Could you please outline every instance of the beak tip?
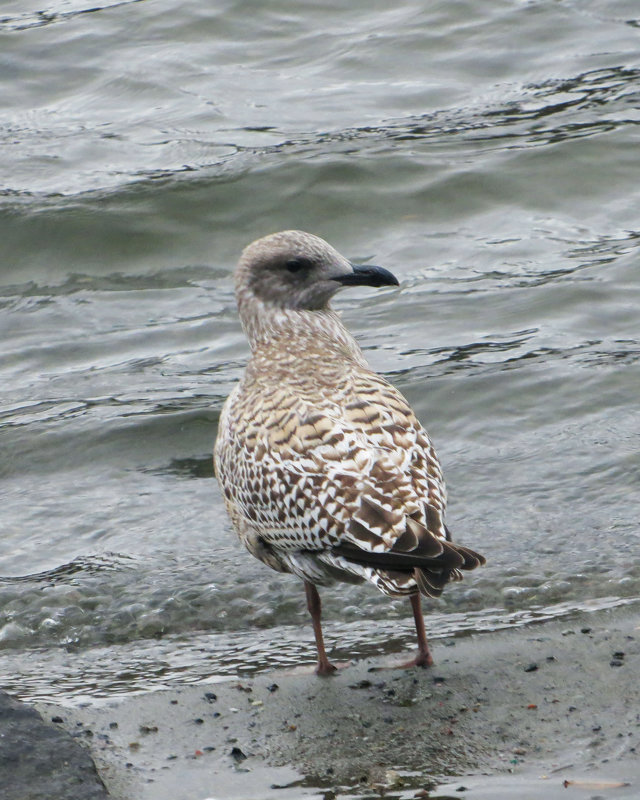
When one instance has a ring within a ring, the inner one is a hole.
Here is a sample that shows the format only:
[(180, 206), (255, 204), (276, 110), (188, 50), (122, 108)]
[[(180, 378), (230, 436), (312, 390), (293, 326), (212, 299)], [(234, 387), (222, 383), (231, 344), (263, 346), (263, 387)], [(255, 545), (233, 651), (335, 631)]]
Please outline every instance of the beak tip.
[(386, 269), (382, 267), (371, 265), (352, 265), (353, 269), (352, 273), (337, 278), (338, 281), (344, 285), (361, 285), (374, 287), (391, 286), (399, 286), (399, 282), (396, 276)]

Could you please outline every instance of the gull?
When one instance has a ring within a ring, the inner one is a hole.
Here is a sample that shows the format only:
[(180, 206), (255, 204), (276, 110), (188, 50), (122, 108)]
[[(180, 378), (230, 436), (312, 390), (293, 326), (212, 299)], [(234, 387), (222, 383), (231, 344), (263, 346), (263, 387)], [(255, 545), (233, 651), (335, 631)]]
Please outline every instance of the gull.
[(330, 675), (336, 669), (326, 654), (321, 625), (321, 602), (317, 587), (340, 581), (351, 583), (370, 582), (387, 596), (410, 598), (417, 633), (418, 653), (406, 666), (430, 666), (433, 662), (426, 636), (420, 596), (438, 597), (448, 582), (461, 579), (461, 572), (485, 564), (484, 556), (453, 542), (444, 521), (446, 494), (441, 467), (429, 437), (402, 394), (383, 377), (371, 370), (361, 349), (328, 302), (340, 288), (352, 286), (399, 286), (396, 277), (383, 267), (353, 264), (318, 236), (291, 229), (265, 236), (244, 248), (235, 271), (235, 290), (240, 319), (252, 351), (243, 377), (227, 399), (221, 413), (214, 452), (216, 473), (233, 527), (250, 553), (276, 571), (298, 575), (304, 583), (318, 654), (317, 674)]

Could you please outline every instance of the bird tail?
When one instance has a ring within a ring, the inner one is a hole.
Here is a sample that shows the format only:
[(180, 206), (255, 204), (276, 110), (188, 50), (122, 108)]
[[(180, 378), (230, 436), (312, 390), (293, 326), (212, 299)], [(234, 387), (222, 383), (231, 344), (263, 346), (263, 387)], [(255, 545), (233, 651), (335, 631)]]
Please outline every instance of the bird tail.
[(425, 528), (426, 535), (420, 536), (415, 547), (411, 550), (395, 549), (398, 542), (391, 549), (384, 551), (372, 551), (360, 548), (350, 543), (344, 543), (332, 548), (332, 553), (351, 564), (372, 568), (376, 573), (378, 580), (374, 581), (383, 592), (390, 594), (406, 594), (415, 592), (416, 586), (420, 593), (430, 597), (439, 597), (448, 582), (462, 579), (461, 571), (471, 570), (486, 563), (484, 556), (464, 546), (441, 540), (428, 533)]

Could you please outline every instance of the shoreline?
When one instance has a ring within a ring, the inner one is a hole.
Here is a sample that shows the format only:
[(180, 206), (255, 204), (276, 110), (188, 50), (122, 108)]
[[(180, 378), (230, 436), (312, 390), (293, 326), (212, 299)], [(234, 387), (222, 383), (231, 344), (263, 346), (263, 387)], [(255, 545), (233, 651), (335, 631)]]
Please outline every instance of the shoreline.
[(56, 716), (59, 725), (88, 749), (111, 796), (117, 800), (288, 799), (359, 794), (390, 797), (449, 797), (463, 785), (465, 798), (512, 797), (526, 789), (528, 798), (553, 798), (569, 780), (573, 797), (637, 798), (640, 767), (640, 628), (633, 610), (624, 607), (559, 621), (435, 642), (435, 665), (427, 670), (373, 669), (402, 661), (402, 655), (360, 661), (323, 680), (307, 669), (271, 672), (254, 677), (153, 692), (85, 707), (71, 708), (48, 703), (34, 704), (46, 721)]

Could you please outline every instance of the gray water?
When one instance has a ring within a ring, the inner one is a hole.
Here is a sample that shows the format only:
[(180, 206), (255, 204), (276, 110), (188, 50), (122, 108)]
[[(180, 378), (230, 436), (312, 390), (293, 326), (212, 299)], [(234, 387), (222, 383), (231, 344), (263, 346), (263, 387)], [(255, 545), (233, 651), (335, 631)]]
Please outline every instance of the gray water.
[[(535, 2), (272, 3), (147, 0), (111, 3), (15, 0), (0, 10), (0, 204), (1, 412), (0, 666), (5, 686), (25, 696), (67, 701), (176, 682), (194, 682), (314, 660), (312, 638), (299, 581), (270, 571), (242, 550), (230, 529), (212, 471), (211, 454), (220, 407), (240, 375), (248, 352), (236, 317), (230, 272), (244, 244), (275, 229), (300, 228), (322, 235), (350, 258), (384, 265), (400, 277), (399, 289), (346, 291), (336, 303), (373, 364), (406, 394), (437, 445), (451, 495), (447, 521), (456, 538), (486, 554), (489, 565), (449, 589), (426, 622), (432, 637), (456, 635), (629, 602), (640, 597), (640, 550), (638, 546), (640, 293), (640, 11), (633, 0), (542, 0)], [(407, 603), (389, 601), (370, 587), (337, 586), (323, 592), (328, 644), (347, 657), (402, 650), (412, 641)]]

